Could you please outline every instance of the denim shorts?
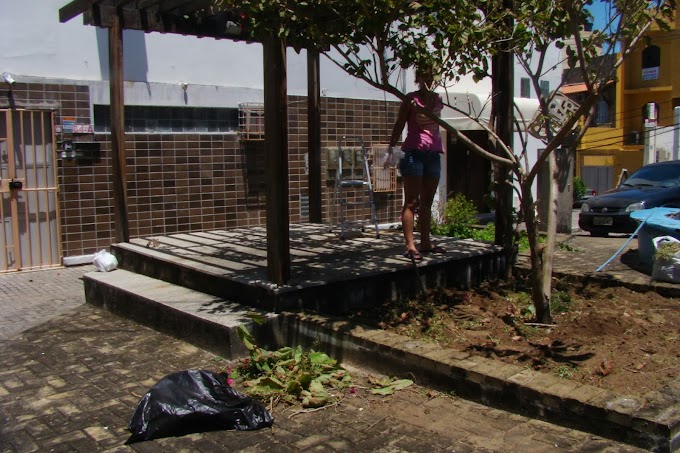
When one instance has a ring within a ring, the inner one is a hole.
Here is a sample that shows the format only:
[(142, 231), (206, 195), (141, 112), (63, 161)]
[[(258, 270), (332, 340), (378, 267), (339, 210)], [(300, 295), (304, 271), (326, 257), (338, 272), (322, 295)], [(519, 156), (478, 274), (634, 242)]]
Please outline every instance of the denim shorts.
[(431, 151), (406, 150), (404, 157), (401, 158), (399, 162), (399, 169), (402, 176), (419, 176), (439, 179), (441, 170), (440, 153)]

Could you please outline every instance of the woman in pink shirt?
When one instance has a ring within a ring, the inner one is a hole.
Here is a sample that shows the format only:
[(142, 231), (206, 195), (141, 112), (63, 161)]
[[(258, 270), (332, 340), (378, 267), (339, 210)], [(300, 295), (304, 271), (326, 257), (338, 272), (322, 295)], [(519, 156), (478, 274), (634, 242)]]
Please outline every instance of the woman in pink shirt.
[[(431, 243), (430, 238), (431, 208), (439, 180), (441, 167), (440, 156), (443, 152), (443, 146), (438, 124), (423, 113), (419, 108), (425, 109), (437, 116), (441, 114), (443, 103), (440, 95), (433, 91), (434, 77), (431, 69), (417, 69), (415, 81), (419, 84), (419, 90), (408, 94), (408, 101), (402, 102), (389, 144), (391, 149), (397, 142), (401, 136), (404, 126), (408, 123), (407, 136), (402, 145), (404, 156), (399, 162), (399, 168), (403, 179), (404, 193), (404, 204), (402, 208), (402, 224), (406, 247), (404, 256), (416, 260), (422, 260), (422, 253), (434, 252), (443, 253), (444, 249)], [(414, 239), (415, 214), (417, 209), (419, 217), (420, 247), (416, 246)]]

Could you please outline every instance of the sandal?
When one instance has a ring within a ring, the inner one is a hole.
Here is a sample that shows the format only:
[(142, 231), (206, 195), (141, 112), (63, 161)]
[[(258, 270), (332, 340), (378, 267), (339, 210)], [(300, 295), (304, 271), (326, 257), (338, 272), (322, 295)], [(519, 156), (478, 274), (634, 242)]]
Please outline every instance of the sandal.
[(412, 250), (408, 250), (402, 254), (402, 256), (410, 259), (413, 261), (419, 261), (423, 259), (423, 258), (420, 252)]
[(429, 249), (425, 250), (421, 250), (421, 253), (434, 253), (441, 254), (446, 253), (446, 250), (440, 246), (436, 245), (434, 246), (433, 246)]

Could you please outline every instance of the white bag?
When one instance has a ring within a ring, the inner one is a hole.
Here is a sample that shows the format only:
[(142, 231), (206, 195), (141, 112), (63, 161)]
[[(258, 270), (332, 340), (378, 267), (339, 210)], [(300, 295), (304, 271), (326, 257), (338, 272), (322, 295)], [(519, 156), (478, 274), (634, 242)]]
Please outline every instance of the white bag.
[(117, 268), (118, 262), (115, 256), (111, 254), (105, 250), (101, 250), (94, 255), (93, 263), (99, 272), (108, 272), (113, 270)]
[(396, 167), (398, 164), (400, 159), (404, 156), (404, 152), (398, 147), (387, 148), (387, 151), (383, 157), (382, 162), (383, 160), (383, 168)]
[(660, 236), (652, 239), (656, 251), (654, 259), (652, 274), (651, 278), (654, 280), (675, 283), (680, 283), (680, 251), (676, 252), (670, 257), (665, 254), (663, 256), (659, 256), (658, 252), (660, 247), (664, 244), (680, 243), (679, 240), (671, 236)]

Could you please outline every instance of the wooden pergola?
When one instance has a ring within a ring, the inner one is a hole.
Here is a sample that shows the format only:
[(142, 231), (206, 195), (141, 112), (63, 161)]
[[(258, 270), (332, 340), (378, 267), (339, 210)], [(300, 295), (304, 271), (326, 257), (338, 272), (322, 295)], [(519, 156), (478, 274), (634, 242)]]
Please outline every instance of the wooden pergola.
[[(130, 29), (219, 39), (244, 40), (244, 35), (226, 26), (227, 21), (238, 21), (238, 12), (223, 12), (215, 13), (210, 10), (211, 0), (73, 0), (59, 10), (60, 22), (64, 23), (82, 14), (84, 24), (108, 28), (109, 48), (112, 168), (115, 228), (117, 242), (129, 242), (126, 159), (124, 123), (123, 39), (123, 29)], [(265, 154), (267, 256), (268, 278), (272, 282), (281, 286), (290, 280), (291, 266), (289, 232), (288, 139), (286, 47), (283, 41), (272, 35), (260, 42), (263, 48), (265, 137)], [(310, 222), (321, 223), (321, 163), (320, 159), (321, 133), (319, 68), (319, 51), (308, 50), (308, 96), (309, 216)]]

